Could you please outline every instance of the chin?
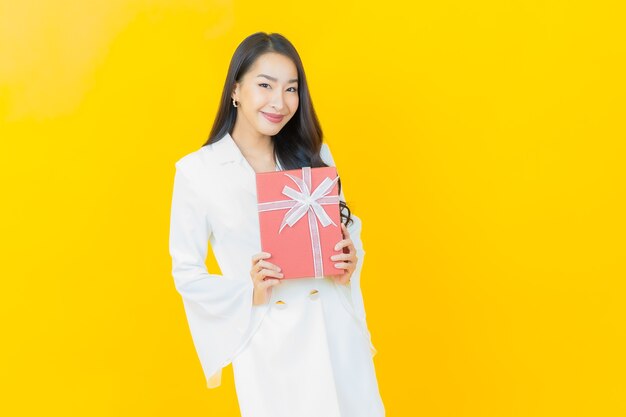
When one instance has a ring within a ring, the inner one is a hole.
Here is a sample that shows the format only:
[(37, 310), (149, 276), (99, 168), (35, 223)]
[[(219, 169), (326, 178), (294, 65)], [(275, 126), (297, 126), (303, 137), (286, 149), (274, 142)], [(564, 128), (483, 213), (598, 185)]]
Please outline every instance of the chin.
[(280, 132), (282, 130), (283, 126), (283, 125), (272, 128), (264, 127), (263, 127), (257, 130), (260, 132), (264, 134), (264, 135), (273, 136)]

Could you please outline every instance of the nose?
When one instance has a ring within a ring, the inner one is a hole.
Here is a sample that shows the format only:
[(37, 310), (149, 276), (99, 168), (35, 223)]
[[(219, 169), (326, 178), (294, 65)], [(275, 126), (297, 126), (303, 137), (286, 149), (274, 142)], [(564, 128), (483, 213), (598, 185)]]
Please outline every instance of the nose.
[(276, 90), (276, 94), (275, 92), (272, 96), (271, 103), (271, 107), (275, 108), (277, 111), (281, 111), (283, 109), (284, 103), (283, 93), (277, 89)]

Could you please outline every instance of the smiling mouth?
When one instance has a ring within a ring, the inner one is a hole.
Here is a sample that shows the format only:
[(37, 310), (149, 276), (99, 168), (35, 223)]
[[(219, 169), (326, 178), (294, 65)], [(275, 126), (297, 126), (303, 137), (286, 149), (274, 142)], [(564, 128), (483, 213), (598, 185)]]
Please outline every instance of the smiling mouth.
[(284, 117), (283, 115), (277, 114), (273, 114), (262, 112), (261, 112), (264, 116), (267, 119), (272, 122), (276, 123), (282, 121), (282, 120)]

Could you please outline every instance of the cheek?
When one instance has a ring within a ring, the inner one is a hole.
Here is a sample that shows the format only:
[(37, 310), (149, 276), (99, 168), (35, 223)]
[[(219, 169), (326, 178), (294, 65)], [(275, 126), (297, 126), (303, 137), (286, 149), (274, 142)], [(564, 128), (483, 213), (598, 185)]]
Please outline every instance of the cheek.
[(268, 99), (267, 95), (262, 93), (263, 92), (257, 92), (252, 98), (252, 102), (256, 108), (262, 107), (267, 103)]
[(259, 90), (254, 89), (249, 92), (250, 93), (246, 96), (247, 100), (252, 106), (256, 107), (263, 104), (267, 100), (266, 95), (263, 91), (259, 91)]
[(293, 113), (294, 112), (297, 110), (297, 109), (299, 105), (299, 97), (297, 96), (294, 97), (289, 99), (289, 107)]

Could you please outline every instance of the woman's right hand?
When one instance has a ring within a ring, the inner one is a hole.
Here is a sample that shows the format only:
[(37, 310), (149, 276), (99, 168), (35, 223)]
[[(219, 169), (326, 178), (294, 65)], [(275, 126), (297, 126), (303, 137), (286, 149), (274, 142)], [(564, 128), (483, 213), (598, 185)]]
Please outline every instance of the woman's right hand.
[(263, 259), (269, 258), (272, 255), (264, 251), (256, 254), (252, 258), (252, 267), (250, 273), (254, 286), (253, 297), (253, 305), (267, 304), (271, 295), (271, 287), (278, 285), (283, 277), (279, 267)]

